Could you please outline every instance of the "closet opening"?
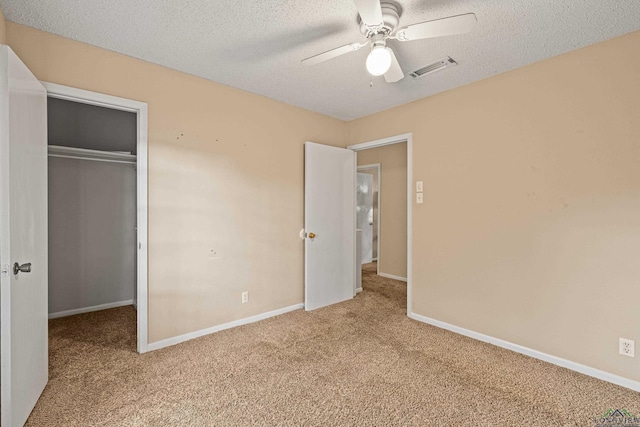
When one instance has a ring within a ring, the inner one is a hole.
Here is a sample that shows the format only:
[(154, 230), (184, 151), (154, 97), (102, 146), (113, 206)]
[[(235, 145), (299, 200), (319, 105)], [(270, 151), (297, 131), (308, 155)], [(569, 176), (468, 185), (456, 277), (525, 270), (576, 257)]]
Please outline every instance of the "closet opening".
[[(54, 97), (48, 97), (48, 217), (49, 273), (48, 306), (50, 319), (50, 349), (52, 353), (72, 339), (102, 345), (106, 342), (121, 349), (136, 351), (137, 341), (137, 279), (138, 275), (137, 196), (137, 162), (138, 120), (136, 113)], [(94, 340), (98, 335), (103, 339)]]

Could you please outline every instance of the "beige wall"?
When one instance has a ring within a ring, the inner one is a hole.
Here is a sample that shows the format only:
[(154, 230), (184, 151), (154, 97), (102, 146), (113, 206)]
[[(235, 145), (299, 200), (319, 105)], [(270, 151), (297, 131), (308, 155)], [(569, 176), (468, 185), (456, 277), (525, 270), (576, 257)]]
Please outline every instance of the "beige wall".
[(6, 22), (1, 7), (0, 10), (0, 44), (6, 44)]
[[(7, 22), (8, 42), (39, 79), (149, 102), (150, 338), (151, 342), (302, 302), (302, 243), (296, 235), (302, 224), (302, 144), (305, 140), (344, 145), (409, 132), (414, 132), (414, 178), (425, 181), (425, 205), (414, 205), (413, 312), (640, 381), (640, 360), (617, 356), (618, 336), (640, 341), (640, 262), (640, 138), (640, 78), (640, 33), (635, 33), (365, 118), (346, 123), (138, 60)], [(239, 305), (240, 291), (250, 290), (250, 304)], [(213, 249), (218, 259), (209, 259)]]
[[(13, 23), (7, 23), (9, 44), (39, 79), (56, 83), (147, 102), (149, 106), (149, 340), (153, 342), (303, 302), (303, 243), (297, 236), (303, 225), (303, 144), (306, 140), (335, 145), (344, 145), (346, 126), (344, 122), (229, 87)], [(249, 291), (250, 303), (241, 304), (241, 291)]]
[(381, 189), (379, 193), (380, 201), (380, 252), (378, 260), (378, 272), (404, 278), (407, 276), (407, 164), (406, 143), (400, 143), (357, 152), (357, 159), (358, 165), (381, 163)]
[(635, 33), (567, 54), (349, 123), (347, 143), (355, 143), (413, 131), (413, 180), (424, 180), (425, 204), (413, 206), (413, 312), (639, 381), (640, 359), (618, 356), (618, 337), (640, 340), (640, 156), (640, 32)]

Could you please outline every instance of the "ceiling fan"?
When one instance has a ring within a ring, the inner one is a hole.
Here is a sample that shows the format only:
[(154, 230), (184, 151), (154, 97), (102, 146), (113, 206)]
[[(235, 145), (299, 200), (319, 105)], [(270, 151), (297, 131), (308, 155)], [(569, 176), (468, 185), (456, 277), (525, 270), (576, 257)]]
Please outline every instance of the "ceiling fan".
[(384, 75), (386, 82), (391, 83), (396, 82), (404, 78), (404, 74), (391, 48), (387, 46), (387, 40), (392, 39), (402, 42), (435, 37), (467, 33), (474, 27), (477, 21), (475, 14), (469, 13), (420, 23), (402, 27), (396, 30), (399, 24), (401, 12), (398, 6), (388, 1), (372, 0), (354, 0), (359, 15), (360, 31), (367, 38), (367, 42), (357, 42), (348, 44), (302, 60), (302, 65), (311, 66), (326, 61), (350, 52), (356, 51), (370, 43), (371, 49), (366, 61), (366, 67), (369, 73), (374, 76)]

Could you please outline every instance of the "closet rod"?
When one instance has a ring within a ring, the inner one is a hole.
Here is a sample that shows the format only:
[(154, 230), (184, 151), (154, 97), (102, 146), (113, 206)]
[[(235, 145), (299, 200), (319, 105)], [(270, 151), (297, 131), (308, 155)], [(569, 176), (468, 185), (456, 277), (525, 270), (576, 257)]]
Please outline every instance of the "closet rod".
[(50, 145), (48, 148), (48, 153), (49, 157), (68, 158), (115, 163), (136, 164), (136, 155), (124, 153), (112, 152), (79, 148), (71, 147)]

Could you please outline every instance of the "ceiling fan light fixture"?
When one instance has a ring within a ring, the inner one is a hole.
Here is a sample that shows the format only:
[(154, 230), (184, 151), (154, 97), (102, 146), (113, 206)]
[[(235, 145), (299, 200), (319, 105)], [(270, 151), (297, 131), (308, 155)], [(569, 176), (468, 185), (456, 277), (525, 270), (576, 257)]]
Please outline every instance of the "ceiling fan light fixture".
[(391, 65), (392, 59), (390, 49), (383, 44), (379, 45), (374, 45), (369, 54), (366, 61), (366, 66), (367, 70), (371, 75), (376, 76), (380, 76), (386, 73), (389, 69)]

